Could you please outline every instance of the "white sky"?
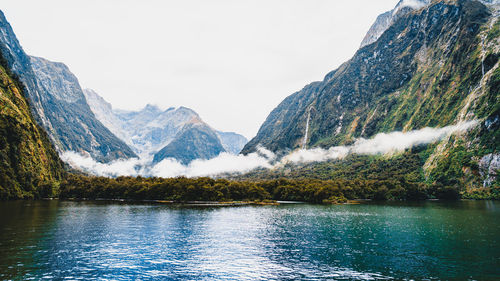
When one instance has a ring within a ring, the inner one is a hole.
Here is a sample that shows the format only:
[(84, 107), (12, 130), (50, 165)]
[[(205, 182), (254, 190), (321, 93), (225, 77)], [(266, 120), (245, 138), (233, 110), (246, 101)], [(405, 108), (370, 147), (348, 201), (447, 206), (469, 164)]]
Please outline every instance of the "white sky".
[(249, 138), (253, 137), (269, 113), (287, 96), (297, 91), (310, 82), (319, 80), (353, 55), (365, 34), (378, 15), (393, 8), (399, 0), (280, 0), (184, 0), (172, 1), (150, 0), (43, 0), (1, 0), (1, 7), (27, 54), (44, 57), (50, 60), (64, 62), (79, 79), (82, 87), (94, 89), (117, 109), (139, 109), (150, 103), (165, 108), (182, 105), (193, 109), (199, 113), (203, 120), (218, 130), (239, 132)]

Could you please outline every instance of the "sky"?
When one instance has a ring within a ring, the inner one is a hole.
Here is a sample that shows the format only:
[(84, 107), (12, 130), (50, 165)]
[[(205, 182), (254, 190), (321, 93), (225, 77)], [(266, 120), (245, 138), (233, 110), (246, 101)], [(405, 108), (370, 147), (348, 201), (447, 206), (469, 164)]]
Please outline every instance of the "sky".
[(352, 57), (369, 28), (378, 15), (393, 8), (398, 0), (211, 0), (164, 1), (160, 0), (3, 0), (0, 7), (11, 24), (25, 51), (29, 54), (65, 63), (78, 78), (82, 87), (93, 89), (118, 109), (139, 110), (147, 104), (154, 104), (164, 109), (171, 107), (186, 106), (198, 112), (202, 119), (217, 130), (238, 132), (249, 138), (253, 137), (270, 112), (286, 97), (301, 89), (310, 82), (321, 80), (329, 72)]

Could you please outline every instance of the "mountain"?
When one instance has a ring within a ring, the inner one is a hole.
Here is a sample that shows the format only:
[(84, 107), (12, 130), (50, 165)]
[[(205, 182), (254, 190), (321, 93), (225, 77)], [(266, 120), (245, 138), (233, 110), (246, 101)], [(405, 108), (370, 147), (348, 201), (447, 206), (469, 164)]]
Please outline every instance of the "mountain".
[(198, 114), (192, 110), (186, 107), (170, 108), (164, 111), (153, 105), (148, 105), (140, 111), (116, 111), (116, 115), (124, 123), (123, 128), (130, 137), (132, 147), (141, 154), (151, 154), (155, 153), (162, 148), (175, 139), (176, 136), (185, 125), (199, 118)]
[(239, 154), (242, 149), (248, 141), (245, 137), (239, 134), (232, 132), (225, 132), (217, 131), (217, 134), (223, 146), (225, 151), (234, 154)]
[(199, 120), (195, 120), (195, 121), (183, 127), (175, 139), (168, 144), (154, 155), (153, 163), (157, 163), (167, 158), (175, 158), (185, 165), (196, 159), (209, 159), (217, 157), (221, 153), (225, 151), (216, 132), (207, 125)]
[(7, 65), (20, 80), (25, 88), (25, 92), (30, 103), (32, 112), (37, 122), (47, 131), (49, 136), (59, 151), (70, 150), (89, 154), (99, 161), (105, 162), (120, 158), (128, 158), (136, 156), (128, 146), (114, 135), (102, 124), (95, 117), (87, 103), (85, 97), (77, 79), (70, 71), (67, 66), (61, 63), (52, 62), (42, 58), (28, 56), (23, 50), (4, 14), (0, 10), (0, 35), (1, 51), (5, 58)]
[[(415, 10), (420, 9), (428, 5), (433, 1), (430, 0), (400, 0), (395, 8), (378, 16), (374, 24), (372, 25), (362, 41), (360, 48), (373, 43), (395, 22), (398, 18)], [(500, 2), (499, 0), (478, 0), (482, 3), (488, 5), (498, 5)]]
[(365, 36), (361, 44), (360, 48), (373, 43), (378, 40), (379, 37), (400, 17), (414, 10), (419, 9), (426, 6), (426, 5), (430, 4), (431, 0), (401, 0), (396, 6), (393, 10), (384, 13), (378, 16), (375, 22), (371, 27), (368, 32)]
[[(11, 71), (4, 57), (0, 53), (0, 172), (0, 200), (9, 199), (37, 198), (51, 196), (53, 189), (63, 177), (64, 173), (63, 164), (60, 160), (56, 151), (43, 129), (39, 127), (33, 117), (21, 83)], [(1, 49), (5, 50), (6, 46), (0, 43)]]
[(115, 135), (130, 146), (131, 144), (129, 136), (125, 131), (123, 127), (125, 125), (120, 118), (119, 119), (113, 111), (112, 105), (105, 100), (94, 91), (90, 89), (84, 89), (84, 94), (87, 102), (92, 111), (97, 119)]
[[(222, 152), (239, 153), (248, 140), (237, 133), (215, 131), (208, 124), (204, 123), (196, 112), (186, 107), (170, 108), (163, 110), (153, 105), (148, 105), (140, 111), (132, 111), (116, 110), (93, 90), (87, 89), (84, 91), (87, 101), (96, 117), (116, 135), (132, 147), (137, 154), (145, 156), (154, 156), (154, 161), (159, 162), (167, 156), (178, 159), (185, 163), (198, 158), (205, 159), (213, 158)], [(209, 143), (202, 143), (203, 139)]]
[[(477, 119), (480, 125), (464, 135), (447, 138), (438, 144), (428, 146), (422, 153), (422, 173), (428, 181), (437, 181), (446, 185), (479, 186), (493, 182), (485, 180), (497, 175), (500, 138), (500, 115), (499, 98), (500, 72), (498, 60), (500, 49), (500, 28), (498, 8), (498, 1), (473, 1), (469, 0), (449, 1), (441, 0), (430, 3), (419, 9), (409, 9), (390, 21), (386, 29), (381, 27), (384, 17), (378, 19), (378, 27), (372, 27), (363, 45), (350, 60), (325, 76), (323, 81), (313, 82), (287, 98), (272, 111), (254, 138), (242, 150), (243, 155), (254, 151), (261, 145), (275, 152), (287, 151), (303, 147), (327, 147), (350, 144), (358, 138), (369, 138), (380, 132), (406, 131), (428, 127), (442, 127), (462, 121)], [(374, 30), (384, 30), (379, 37)]]

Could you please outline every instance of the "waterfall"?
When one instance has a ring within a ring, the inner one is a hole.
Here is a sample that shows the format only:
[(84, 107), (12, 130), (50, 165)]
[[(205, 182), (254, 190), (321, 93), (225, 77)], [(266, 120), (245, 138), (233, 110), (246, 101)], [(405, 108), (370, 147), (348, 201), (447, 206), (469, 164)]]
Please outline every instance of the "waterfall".
[(484, 63), (485, 57), (485, 53), (484, 46), (486, 38), (486, 34), (484, 35), (482, 35), (481, 50), (481, 62), (482, 72), (482, 76), (481, 80), (485, 79), (484, 78), (485, 72)]
[(306, 149), (308, 137), (309, 125), (311, 112), (311, 108), (308, 109), (308, 114), (306, 123), (306, 127), (304, 136), (302, 144), (302, 149)]

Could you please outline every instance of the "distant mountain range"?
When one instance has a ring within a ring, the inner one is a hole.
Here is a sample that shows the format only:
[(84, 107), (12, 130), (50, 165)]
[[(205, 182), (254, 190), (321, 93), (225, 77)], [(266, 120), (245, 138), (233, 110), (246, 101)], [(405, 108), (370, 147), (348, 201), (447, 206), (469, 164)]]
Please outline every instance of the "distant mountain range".
[[(65, 64), (27, 55), (22, 48), (5, 16), (0, 11), (0, 47), (8, 68), (22, 81), (35, 119), (46, 131), (59, 152), (72, 151), (90, 155), (99, 162), (107, 162), (118, 159), (125, 159), (145, 155), (152, 156), (155, 161), (160, 161), (165, 157), (172, 157), (187, 163), (197, 158), (206, 159), (216, 156), (222, 152), (238, 153), (247, 141), (243, 136), (233, 133), (216, 132), (201, 120), (195, 111), (182, 107), (177, 109), (171, 108), (163, 112), (156, 107), (149, 105), (137, 112), (113, 111), (110, 104), (105, 101), (94, 92), (90, 90), (83, 91), (76, 77)], [(188, 135), (191, 141), (183, 143), (179, 140), (168, 146), (181, 132), (185, 141)], [(198, 132), (211, 133), (195, 142)], [(194, 123), (201, 123), (196, 126), (185, 126)], [(209, 141), (209, 146), (199, 140)], [(162, 149), (162, 154), (154, 155)]]
[(113, 110), (112, 106), (93, 90), (87, 89), (84, 92), (90, 106), (96, 117), (116, 135), (128, 144), (136, 153), (145, 157), (153, 157), (154, 164), (166, 158), (174, 158), (186, 164), (196, 159), (209, 159), (215, 157), (223, 152), (238, 154), (246, 143), (246, 138), (238, 134), (217, 131), (204, 122), (196, 112), (186, 107), (170, 108), (163, 110), (153, 105), (148, 105), (140, 111)]

